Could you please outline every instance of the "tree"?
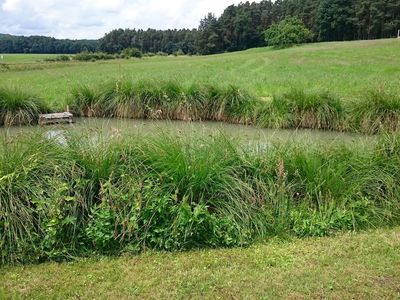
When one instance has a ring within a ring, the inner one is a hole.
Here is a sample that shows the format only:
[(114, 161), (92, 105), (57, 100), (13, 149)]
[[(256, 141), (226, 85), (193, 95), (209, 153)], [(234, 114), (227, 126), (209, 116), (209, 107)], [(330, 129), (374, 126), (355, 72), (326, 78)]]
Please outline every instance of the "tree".
[(354, 17), (354, 10), (352, 6), (352, 0), (321, 0), (320, 5), (317, 11), (316, 23), (318, 30), (318, 41), (338, 41), (349, 40), (354, 39), (355, 27), (353, 23)]
[(200, 21), (200, 25), (198, 31), (199, 32), (197, 45), (201, 54), (212, 54), (220, 52), (223, 48), (223, 41), (221, 35), (220, 25), (217, 19), (213, 14), (209, 13), (205, 18)]
[[(99, 40), (60, 40), (48, 37), (36, 36), (25, 37), (0, 34), (0, 53), (78, 53), (84, 51), (92, 52), (100, 50), (112, 54), (120, 53), (125, 48), (136, 48), (145, 53), (165, 52), (169, 54), (181, 50), (186, 54), (211, 54), (265, 46), (265, 35), (264, 31), (272, 26), (288, 17), (297, 17), (313, 34), (313, 41), (336, 41), (360, 39), (375, 39), (395, 37), (400, 26), (400, 0), (263, 0), (255, 2), (244, 1), (236, 5), (229, 5), (219, 18), (211, 14), (202, 19), (198, 29), (170, 29), (166, 30), (146, 29), (116, 29), (106, 34)], [(300, 42), (295, 38), (294, 44)], [(272, 30), (278, 28), (274, 25)]]
[(273, 24), (270, 28), (265, 31), (265, 40), (269, 46), (273, 46), (279, 48), (289, 47), (293, 45), (307, 42), (312, 39), (312, 35), (311, 31), (307, 29), (302, 21), (296, 17), (289, 17), (278, 23)]

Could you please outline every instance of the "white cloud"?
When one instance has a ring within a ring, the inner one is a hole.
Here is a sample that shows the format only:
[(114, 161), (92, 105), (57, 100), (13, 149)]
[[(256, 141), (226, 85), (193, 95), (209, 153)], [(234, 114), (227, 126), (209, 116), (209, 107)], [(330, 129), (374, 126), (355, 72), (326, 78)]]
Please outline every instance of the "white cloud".
[(152, 28), (160, 29), (175, 28), (196, 28), (201, 18), (210, 12), (220, 15), (227, 6), (233, 4), (238, 4), (241, 0), (172, 0), (168, 1), (158, 0), (34, 0), (0, 0), (0, 33), (7, 33), (21, 35), (47, 35), (59, 38), (99, 38), (109, 31), (116, 28), (139, 28), (143, 29)]

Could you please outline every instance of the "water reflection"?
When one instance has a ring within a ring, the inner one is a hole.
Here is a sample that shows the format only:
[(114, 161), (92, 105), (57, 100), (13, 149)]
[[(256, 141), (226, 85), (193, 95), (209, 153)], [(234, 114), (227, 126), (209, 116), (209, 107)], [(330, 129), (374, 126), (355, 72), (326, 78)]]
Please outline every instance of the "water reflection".
[(128, 135), (149, 136), (163, 134), (199, 136), (205, 136), (209, 135), (222, 134), (230, 138), (235, 138), (249, 146), (259, 145), (256, 147), (268, 147), (268, 144), (277, 142), (290, 143), (309, 143), (325, 145), (340, 143), (352, 144), (355, 143), (364, 143), (371, 144), (376, 138), (374, 137), (350, 133), (342, 133), (326, 131), (312, 130), (295, 130), (267, 129), (248, 126), (215, 122), (194, 122), (172, 121), (117, 119), (86, 118), (84, 119), (77, 119), (75, 124), (61, 125), (51, 125), (43, 127), (25, 127), (1, 128), (0, 131), (6, 131), (10, 135), (15, 135), (38, 132), (43, 132), (47, 138), (54, 139), (61, 144), (65, 145), (67, 142), (65, 133), (69, 131), (72, 132), (84, 132), (92, 137), (94, 142), (100, 136), (105, 139), (115, 137), (119, 138)]

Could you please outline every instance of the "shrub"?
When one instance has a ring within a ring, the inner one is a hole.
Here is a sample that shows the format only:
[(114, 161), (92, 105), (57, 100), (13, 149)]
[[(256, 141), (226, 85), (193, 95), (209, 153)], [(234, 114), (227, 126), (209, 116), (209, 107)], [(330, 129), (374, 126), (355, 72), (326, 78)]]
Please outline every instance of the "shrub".
[(84, 51), (77, 54), (73, 57), (75, 60), (82, 61), (88, 61), (107, 60), (113, 59), (116, 57), (111, 54), (109, 54), (102, 52), (92, 52)]
[(278, 23), (273, 24), (272, 26), (265, 31), (265, 39), (268, 45), (280, 48), (290, 47), (291, 46), (308, 42), (312, 39), (312, 35), (311, 31), (306, 28), (301, 20), (296, 17), (288, 17)]
[(168, 56), (168, 53), (167, 53), (160, 51), (155, 54), (158, 56)]
[(139, 49), (135, 48), (127, 48), (121, 51), (121, 56), (125, 58), (142, 58), (143, 54), (142, 53)]
[(181, 50), (183, 49), (180, 49), (174, 52), (173, 53), (174, 56), (182, 56), (186, 54)]
[(156, 56), (156, 54), (152, 52), (148, 52), (143, 55), (146, 57), (152, 57)]
[(45, 61), (52, 62), (63, 62), (72, 60), (72, 57), (68, 55), (60, 55), (53, 57), (49, 58), (45, 58)]

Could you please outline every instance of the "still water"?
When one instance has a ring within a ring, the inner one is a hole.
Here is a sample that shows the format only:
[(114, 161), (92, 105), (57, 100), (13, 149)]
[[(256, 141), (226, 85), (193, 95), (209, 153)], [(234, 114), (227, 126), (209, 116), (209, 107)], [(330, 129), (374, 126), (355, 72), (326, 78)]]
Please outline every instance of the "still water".
[(161, 134), (175, 135), (202, 136), (222, 134), (230, 138), (245, 142), (249, 142), (270, 143), (270, 142), (307, 143), (326, 145), (342, 143), (349, 144), (357, 144), (359, 143), (372, 145), (376, 138), (374, 137), (351, 133), (342, 133), (329, 131), (309, 130), (302, 129), (294, 130), (256, 128), (258, 127), (214, 122), (196, 122), (141, 120), (124, 119), (78, 118), (74, 124), (62, 125), (48, 125), (44, 127), (35, 126), (31, 127), (26, 126), (22, 127), (0, 128), (1, 133), (13, 136), (35, 134), (42, 133), (49, 138), (62, 139), (63, 134), (68, 131), (75, 132), (83, 132), (90, 135), (115, 136), (133, 135), (146, 136)]

